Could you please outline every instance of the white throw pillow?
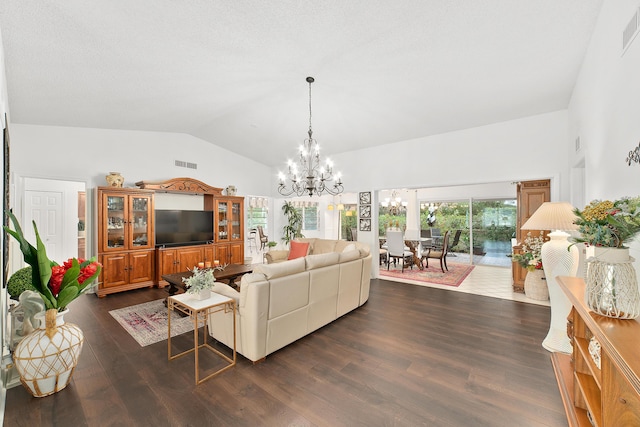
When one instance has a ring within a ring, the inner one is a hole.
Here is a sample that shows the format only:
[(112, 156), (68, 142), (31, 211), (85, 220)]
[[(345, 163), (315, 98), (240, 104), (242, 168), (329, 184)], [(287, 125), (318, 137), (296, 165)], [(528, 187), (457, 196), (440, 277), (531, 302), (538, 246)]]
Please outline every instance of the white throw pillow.
[(351, 251), (356, 250), (356, 245), (352, 243), (345, 246), (345, 247), (342, 252), (343, 253), (345, 253)]

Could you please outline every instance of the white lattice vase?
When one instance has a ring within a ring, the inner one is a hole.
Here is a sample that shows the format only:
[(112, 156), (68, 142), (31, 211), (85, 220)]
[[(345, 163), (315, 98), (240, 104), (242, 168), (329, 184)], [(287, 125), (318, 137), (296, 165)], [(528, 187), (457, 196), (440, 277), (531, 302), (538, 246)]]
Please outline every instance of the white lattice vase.
[(68, 312), (68, 308), (62, 312), (53, 309), (37, 315), (45, 318), (40, 323), (40, 328), (22, 339), (17, 346), (13, 356), (14, 363), (19, 373), (22, 384), (34, 397), (44, 397), (60, 391), (68, 385), (79, 359), (84, 340), (82, 330), (74, 324), (64, 322), (64, 315)]
[(529, 298), (536, 300), (540, 300), (544, 301), (549, 299), (549, 293), (547, 284), (544, 275), (544, 271), (541, 269), (536, 269), (527, 272), (524, 283), (524, 287), (525, 295)]
[(629, 248), (587, 247), (587, 255), (586, 293), (585, 297), (587, 306), (596, 313), (608, 317), (624, 319), (634, 319), (640, 315), (640, 294), (635, 270), (632, 263), (634, 259), (629, 257)]

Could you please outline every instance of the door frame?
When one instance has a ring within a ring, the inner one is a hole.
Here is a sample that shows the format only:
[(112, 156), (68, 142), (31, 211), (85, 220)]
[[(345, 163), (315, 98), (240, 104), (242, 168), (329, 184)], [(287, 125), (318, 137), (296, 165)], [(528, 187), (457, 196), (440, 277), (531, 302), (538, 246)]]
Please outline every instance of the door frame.
[[(78, 179), (62, 177), (52, 177), (33, 175), (20, 175), (14, 172), (11, 185), (12, 189), (10, 206), (14, 214), (18, 220), (22, 228), (29, 226), (24, 223), (25, 196), (28, 180), (41, 181), (47, 181), (53, 185), (57, 182), (71, 183), (76, 184), (83, 184), (86, 195), (86, 212), (85, 221), (87, 258), (91, 257), (93, 253), (93, 239), (92, 232), (93, 218), (91, 206), (92, 193), (90, 190), (88, 181)], [(18, 243), (13, 238), (9, 240), (9, 276), (16, 271), (24, 266), (23, 258)], [(63, 202), (63, 208), (62, 215), (67, 214), (66, 209)], [(68, 229), (62, 232), (72, 232), (77, 233), (77, 229), (69, 231)], [(76, 211), (71, 213), (75, 216), (77, 215), (77, 206)], [(54, 260), (60, 262), (65, 260)], [(32, 245), (36, 242), (30, 242)]]

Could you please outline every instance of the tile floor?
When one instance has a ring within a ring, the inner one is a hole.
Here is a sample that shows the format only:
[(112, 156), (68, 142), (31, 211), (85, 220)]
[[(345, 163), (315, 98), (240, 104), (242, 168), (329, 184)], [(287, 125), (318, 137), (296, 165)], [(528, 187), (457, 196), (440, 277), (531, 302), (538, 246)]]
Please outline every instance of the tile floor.
[(528, 298), (522, 293), (515, 293), (512, 289), (511, 268), (477, 265), (462, 283), (460, 286), (456, 287), (399, 279), (385, 276), (385, 280), (409, 283), (417, 285), (433, 287), (447, 290), (474, 294), (535, 304), (540, 305), (549, 306), (549, 301), (541, 301)]

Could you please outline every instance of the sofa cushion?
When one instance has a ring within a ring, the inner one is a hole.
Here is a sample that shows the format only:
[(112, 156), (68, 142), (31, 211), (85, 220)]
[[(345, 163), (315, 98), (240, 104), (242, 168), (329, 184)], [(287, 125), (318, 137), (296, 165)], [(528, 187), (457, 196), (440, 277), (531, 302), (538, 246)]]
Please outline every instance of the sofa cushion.
[(339, 256), (339, 263), (342, 263), (358, 259), (360, 258), (360, 251), (355, 249), (350, 251), (340, 253)]
[(306, 264), (305, 262), (305, 258), (298, 258), (293, 260), (289, 260), (284, 262), (271, 264), (257, 264), (254, 268), (254, 273), (261, 273), (269, 280), (305, 271)]
[(215, 282), (211, 290), (212, 292), (226, 296), (231, 298), (235, 300), (236, 304), (238, 304), (240, 297), (240, 292), (237, 291), (230, 286), (221, 282)]
[(314, 252), (314, 245), (316, 240), (319, 240), (316, 238), (298, 238), (294, 240), (297, 242), (309, 243), (310, 245), (309, 250), (309, 254), (313, 254)]
[(351, 241), (343, 240), (337, 240), (334, 247), (333, 251), (336, 252), (342, 252), (348, 247), (355, 247), (355, 242)]
[(331, 265), (336, 265), (339, 261), (339, 254), (334, 252), (330, 253), (324, 254), (309, 255), (305, 258), (306, 262), (306, 269), (309, 270), (326, 266)]
[(370, 253), (370, 249), (368, 245), (361, 245), (363, 244), (359, 245), (358, 249), (362, 258), (363, 258), (367, 257)]
[(316, 241), (314, 242), (312, 254), (321, 254), (335, 252), (336, 240), (320, 239), (316, 239)]
[[(347, 245), (339, 252), (348, 252), (354, 250), (356, 250), (356, 245), (352, 243)], [(337, 246), (336, 249), (338, 249)]]
[(298, 258), (305, 257), (309, 253), (310, 247), (309, 243), (304, 242), (290, 241), (290, 249), (288, 259), (291, 260)]

